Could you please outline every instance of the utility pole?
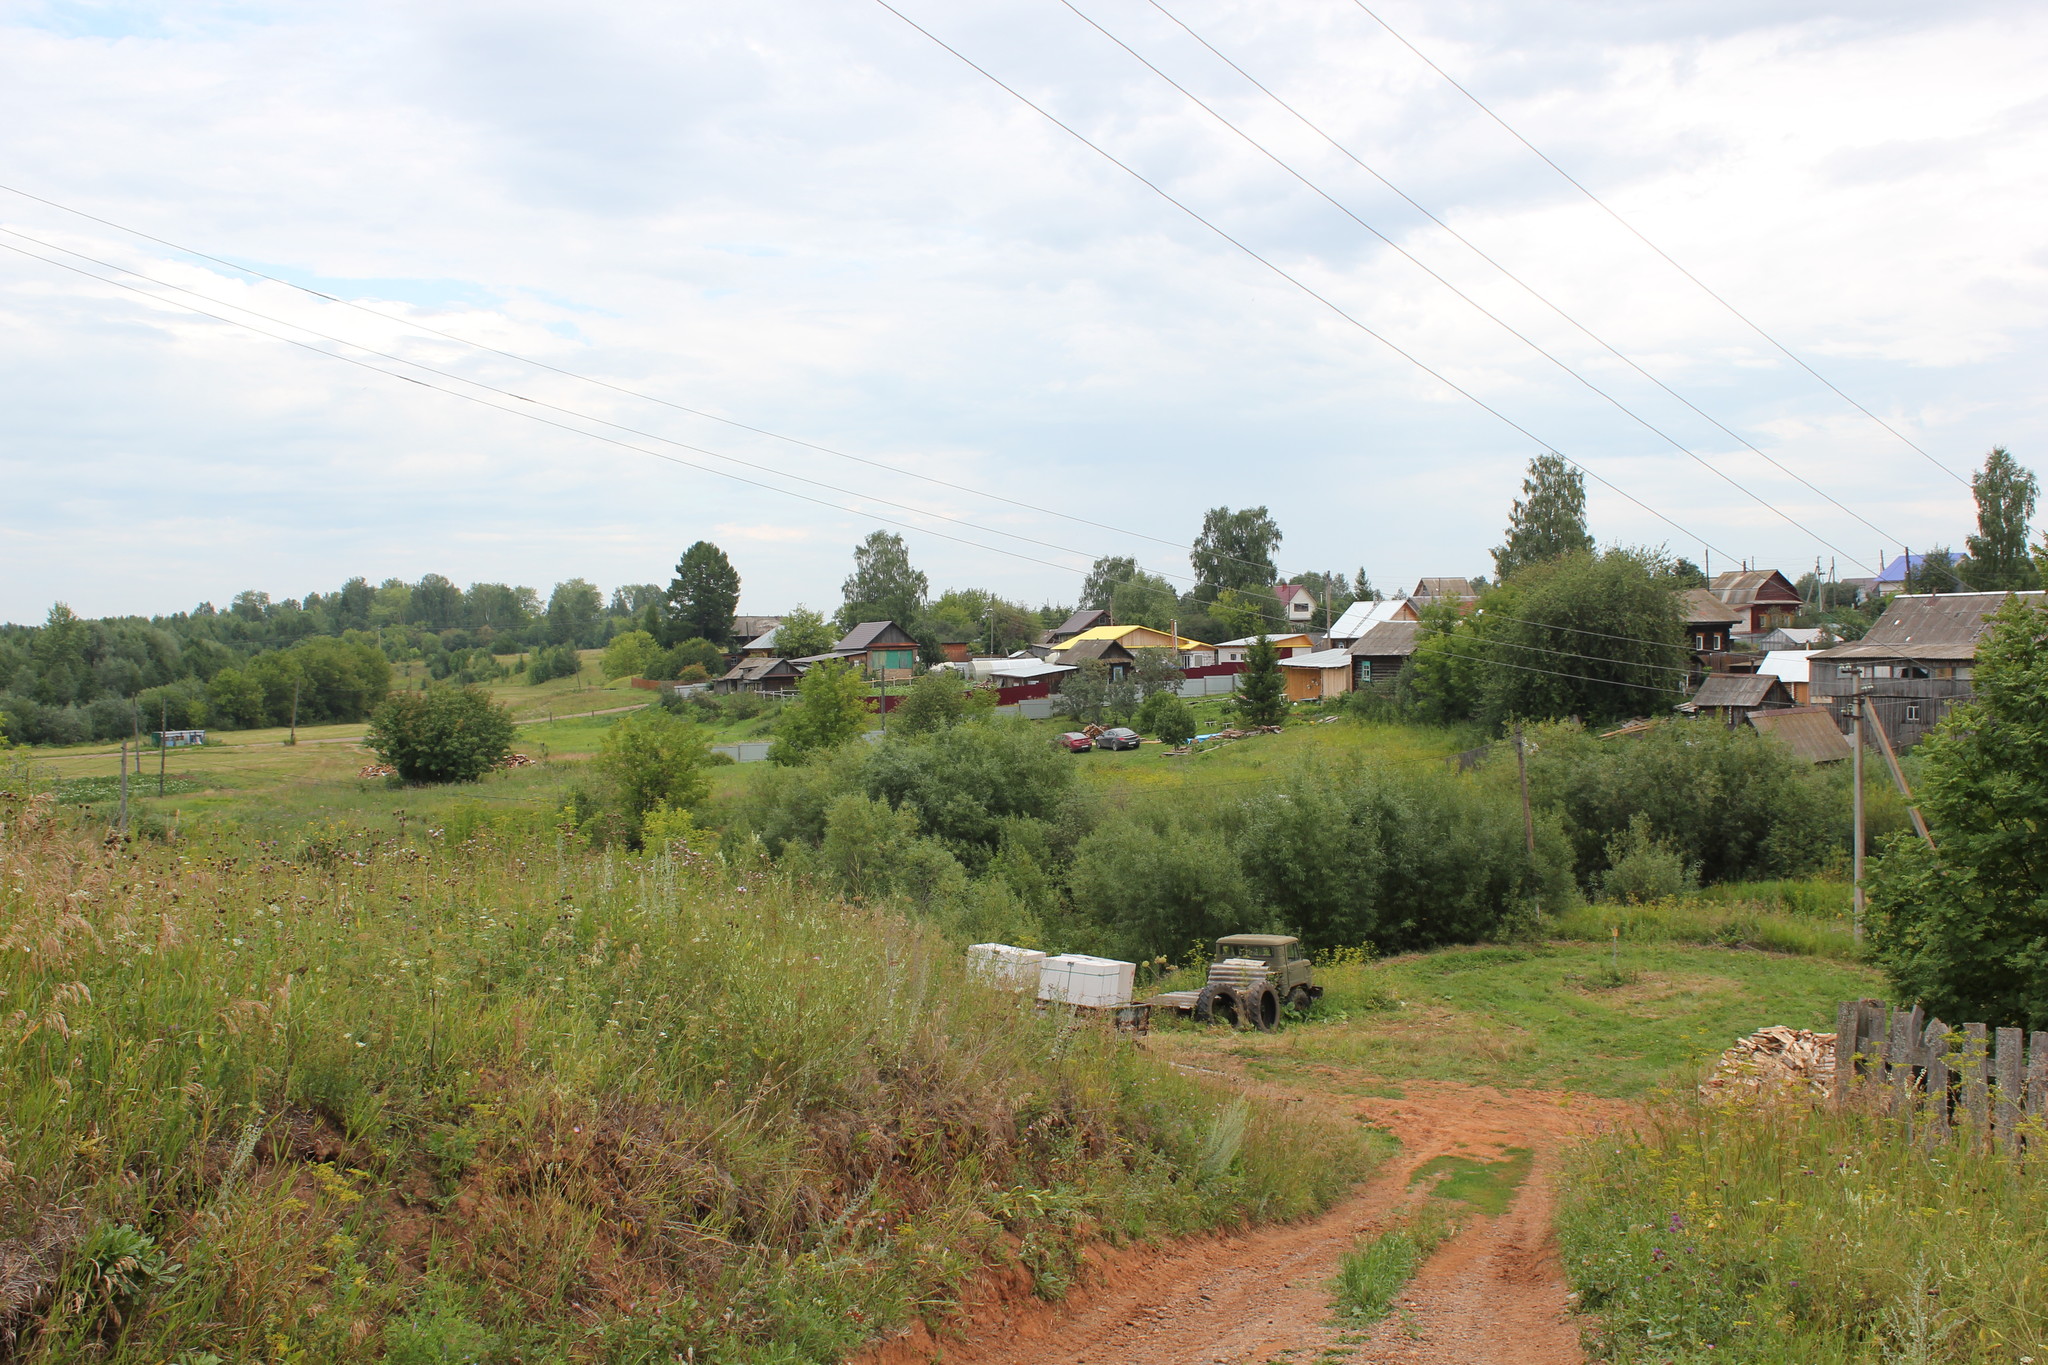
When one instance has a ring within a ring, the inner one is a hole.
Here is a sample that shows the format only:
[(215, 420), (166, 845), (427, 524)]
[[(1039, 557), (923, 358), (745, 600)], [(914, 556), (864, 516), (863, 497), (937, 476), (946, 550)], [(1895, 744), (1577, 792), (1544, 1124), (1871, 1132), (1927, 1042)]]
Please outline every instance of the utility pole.
[(1535, 855), (1535, 844), (1527, 778), (1525, 751), (1521, 724), (1517, 722), (1514, 733), (1522, 810), (1525, 828), (1525, 839), (1528, 853), (1533, 862)]
[[(1860, 945), (1863, 939), (1865, 832), (1863, 708), (1867, 704), (1861, 686), (1855, 694), (1852, 715), (1852, 747), (1853, 822), (1852, 931), (1854, 941)], [(1857, 675), (1860, 685), (1862, 672), (1859, 665)]]
[(128, 812), (129, 780), (128, 759), (129, 745), (128, 740), (124, 738), (121, 743), (120, 754), (119, 830), (122, 836), (126, 836), (128, 825)]
[(288, 745), (296, 746), (296, 723), (301, 683), (295, 679), (291, 714), (290, 731)]
[(159, 778), (159, 798), (165, 795), (165, 771), (167, 755), (167, 745), (165, 739), (165, 729), (167, 725), (167, 700), (160, 703), (160, 728), (158, 732), (158, 741), (160, 765)]

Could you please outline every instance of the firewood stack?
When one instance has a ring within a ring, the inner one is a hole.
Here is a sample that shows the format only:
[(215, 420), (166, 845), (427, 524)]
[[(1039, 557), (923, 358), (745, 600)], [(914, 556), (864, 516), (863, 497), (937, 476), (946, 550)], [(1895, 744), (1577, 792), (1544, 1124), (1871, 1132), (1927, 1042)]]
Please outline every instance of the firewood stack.
[(1722, 1054), (1712, 1074), (1700, 1085), (1701, 1096), (1714, 1103), (1765, 1095), (1803, 1092), (1815, 1099), (1827, 1099), (1832, 1093), (1835, 1070), (1835, 1034), (1771, 1025), (1739, 1040)]

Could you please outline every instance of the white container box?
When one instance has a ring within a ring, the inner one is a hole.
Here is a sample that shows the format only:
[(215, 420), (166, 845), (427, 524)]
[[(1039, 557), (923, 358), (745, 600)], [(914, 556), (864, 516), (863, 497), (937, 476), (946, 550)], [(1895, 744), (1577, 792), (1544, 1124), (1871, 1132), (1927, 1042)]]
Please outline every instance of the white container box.
[(969, 946), (968, 961), (971, 974), (990, 985), (1000, 989), (1031, 991), (1038, 986), (1045, 953), (998, 943), (983, 943)]
[(1077, 954), (1066, 954), (1046, 958), (1042, 965), (1038, 988), (1039, 999), (1092, 1007), (1113, 1007), (1130, 1003), (1134, 987), (1135, 963)]

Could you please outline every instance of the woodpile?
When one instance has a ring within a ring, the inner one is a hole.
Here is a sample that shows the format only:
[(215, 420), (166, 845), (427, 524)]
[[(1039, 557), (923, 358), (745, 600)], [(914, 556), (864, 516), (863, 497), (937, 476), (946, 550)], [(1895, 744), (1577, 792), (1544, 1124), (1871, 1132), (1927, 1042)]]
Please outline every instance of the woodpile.
[(1771, 1094), (1803, 1092), (1816, 1100), (1830, 1097), (1834, 1087), (1836, 1035), (1772, 1025), (1739, 1040), (1722, 1054), (1712, 1074), (1700, 1086), (1701, 1095), (1711, 1102), (1725, 1102)]
[(396, 775), (395, 767), (383, 764), (369, 764), (359, 769), (359, 777), (366, 779), (382, 778)]
[(536, 762), (527, 755), (515, 752), (508, 755), (496, 765), (501, 768), (514, 768), (532, 766)]

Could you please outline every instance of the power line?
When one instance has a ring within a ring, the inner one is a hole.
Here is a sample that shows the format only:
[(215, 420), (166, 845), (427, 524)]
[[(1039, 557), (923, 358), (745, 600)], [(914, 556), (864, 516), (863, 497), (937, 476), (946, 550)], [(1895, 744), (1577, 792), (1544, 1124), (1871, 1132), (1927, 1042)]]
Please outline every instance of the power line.
[(1969, 482), (1834, 384), (1647, 237), (1512, 126), (1384, 20), (1362, 0), (1353, 0), (1354, 4), (1491, 119), (1616, 222), (1755, 333), (1838, 396), (1960, 484)]
[[(517, 416), (564, 431), (727, 479), (838, 510), (947, 540), (1053, 568), (1066, 573), (1080, 572), (1071, 566), (1058, 564), (1016, 551), (983, 544), (940, 531), (891, 518), (750, 478), (628, 442), (551, 419), (532, 412), (492, 402), (478, 395), (444, 387), (349, 356), (339, 354), (291, 337), (279, 335), (241, 320), (224, 317), (189, 304), (182, 303), (94, 273), (61, 261), (55, 261), (9, 243), (0, 242), (1, 248), (127, 291), (163, 304), (216, 320), (319, 355), (470, 402), (480, 406)], [(925, 513), (918, 509), (911, 509), (921, 515), (938, 516), (942, 514)], [(702, 450), (697, 447), (682, 446), (687, 449)], [(680, 442), (667, 442), (681, 447)], [(507, 394), (517, 399), (521, 395)], [(709, 455), (717, 452), (700, 451)]]
[[(471, 378), (389, 352), (324, 333), (313, 328), (233, 303), (7, 228), (0, 228), (0, 234), (15, 237), (213, 304), (247, 314), (340, 345), (526, 403), (644, 438), (890, 507), (967, 526), (1064, 553), (1099, 559), (1094, 552), (1048, 542), (946, 514), (881, 498), (638, 429)], [(1166, 574), (1194, 583), (1190, 575)], [(176, 301), (134, 291), (179, 306)], [(234, 325), (245, 325), (230, 319), (218, 319)], [(106, 283), (120, 283), (93, 275)]]
[(1738, 558), (1623, 490), (1588, 467), (1540, 439), (1533, 432), (1415, 356), (1327, 297), (1213, 222), (1126, 163), (904, 14), (887, 0), (875, 0), (878, 5), (1105, 160), (1150, 189), (1153, 193), (1205, 228), (1317, 302), (1351, 326), (1368, 335), (1424, 373), (1550, 453), (1556, 454), (1582, 473), (1699, 544), (1733, 559)]
[(1899, 540), (1832, 495), (1788, 467), (1684, 396), (1551, 300), (1386, 177), (1223, 52), (1157, 0), (1147, 0), (1151, 6), (1321, 139), (1546, 308), (1668, 395), (1792, 479), (1888, 541)]
[[(417, 331), (428, 333), (464, 346), (711, 421), (888, 472), (1028, 510), (1182, 550), (1193, 550), (1191, 545), (1103, 523), (851, 453), (688, 406), (625, 386), (503, 349), (315, 289), (15, 187), (0, 182), (1, 190), (247, 275)], [(1224, 555), (1230, 562), (1248, 565), (1252, 562)], [(68, 250), (50, 243), (37, 242), (53, 250)]]
[(1345, 205), (1171, 76), (1068, 0), (1058, 0), (1065, 7), (1321, 199), (1327, 203), (1493, 323), (1603, 400), (1717, 477), (1852, 564), (1862, 565), (1857, 559), (1689, 448), (1482, 304)]

